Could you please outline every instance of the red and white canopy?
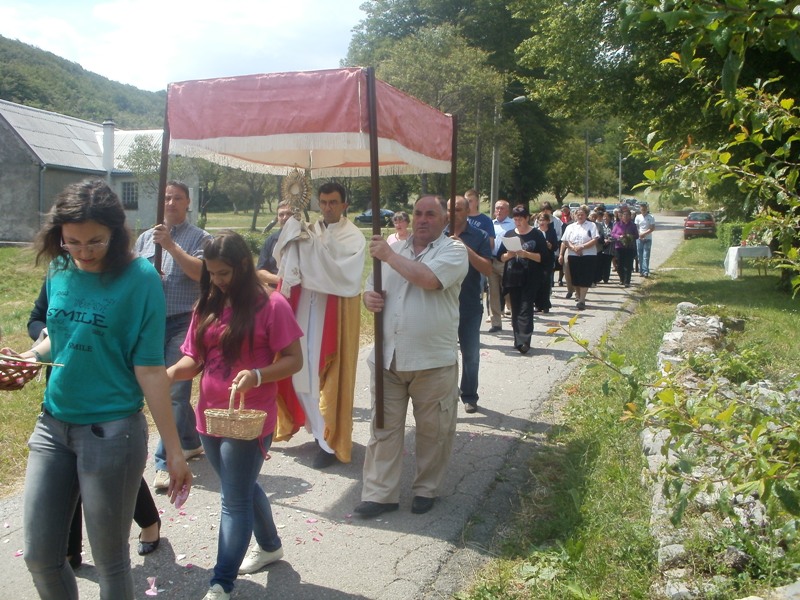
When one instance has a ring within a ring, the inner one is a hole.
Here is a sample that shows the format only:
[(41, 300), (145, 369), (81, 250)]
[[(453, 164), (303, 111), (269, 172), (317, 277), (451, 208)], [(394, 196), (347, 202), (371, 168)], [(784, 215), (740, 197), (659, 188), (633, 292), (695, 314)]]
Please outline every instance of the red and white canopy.
[[(171, 83), (168, 89), (167, 112), (171, 153), (204, 158), (219, 164), (258, 172), (285, 174), (297, 169), (310, 170), (312, 178), (342, 176), (370, 176), (370, 156), (366, 70), (361, 67), (318, 71), (277, 73)], [(376, 79), (376, 103), (379, 167), (380, 175), (451, 172), (453, 118)]]

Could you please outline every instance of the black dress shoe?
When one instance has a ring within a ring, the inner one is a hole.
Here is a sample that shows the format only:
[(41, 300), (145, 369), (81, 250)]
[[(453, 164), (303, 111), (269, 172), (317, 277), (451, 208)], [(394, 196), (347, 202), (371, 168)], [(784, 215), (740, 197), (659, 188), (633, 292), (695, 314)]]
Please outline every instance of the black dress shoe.
[(335, 454), (331, 454), (320, 448), (312, 463), (313, 468), (320, 469), (324, 469), (336, 463), (338, 459), (336, 458)]
[(140, 556), (144, 556), (153, 552), (158, 548), (160, 541), (160, 533), (161, 521), (159, 518), (158, 525), (158, 531), (159, 537), (154, 541), (149, 542), (141, 540), (141, 532), (139, 535), (139, 541), (137, 551)]
[(493, 333), (498, 332), (502, 330), (502, 327), (500, 326), (491, 326), (488, 331), (489, 333)]
[(569, 299), (572, 298), (573, 294), (573, 292), (567, 292), (565, 296), (565, 299)]
[(429, 511), (433, 506), (435, 502), (435, 498), (424, 497), (420, 496), (416, 496), (413, 498), (411, 512), (415, 514), (423, 514)]
[(526, 344), (522, 344), (517, 347), (517, 348), (521, 354), (526, 354), (530, 349), (530, 345)]
[(398, 511), (399, 503), (381, 503), (370, 501), (363, 501), (358, 504), (354, 510), (354, 513), (361, 518), (369, 518), (378, 516), (386, 512)]

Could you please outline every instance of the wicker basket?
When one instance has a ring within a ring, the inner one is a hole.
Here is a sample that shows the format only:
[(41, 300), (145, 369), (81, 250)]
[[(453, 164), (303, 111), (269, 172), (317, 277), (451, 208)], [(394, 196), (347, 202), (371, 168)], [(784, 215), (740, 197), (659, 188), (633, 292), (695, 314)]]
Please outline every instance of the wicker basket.
[(41, 366), (37, 363), (29, 363), (22, 361), (12, 361), (4, 359), (0, 359), (0, 390), (10, 391), (20, 389), (31, 380), (39, 373)]
[(236, 390), (235, 386), (230, 393), (229, 409), (205, 409), (206, 427), (208, 435), (244, 440), (251, 440), (260, 437), (263, 430), (263, 426), (267, 413), (261, 410), (244, 409), (244, 393), (240, 393), (239, 409), (234, 409)]

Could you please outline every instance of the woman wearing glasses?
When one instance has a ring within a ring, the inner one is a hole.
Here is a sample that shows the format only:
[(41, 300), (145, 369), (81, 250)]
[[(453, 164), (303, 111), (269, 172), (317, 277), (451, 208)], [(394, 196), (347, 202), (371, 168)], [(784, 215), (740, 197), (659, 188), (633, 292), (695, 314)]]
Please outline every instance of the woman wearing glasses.
[(144, 399), (167, 449), (170, 478), (169, 496), (173, 502), (181, 490), (188, 492), (193, 477), (183, 456), (173, 417), (163, 353), (165, 306), (160, 276), (144, 258), (134, 258), (122, 203), (105, 182), (97, 180), (70, 185), (60, 194), (37, 238), (37, 262), (44, 258), (50, 261), (46, 282), (48, 303), (47, 318), (48, 337), (20, 356), (63, 365), (54, 367), (47, 384), (41, 413), (30, 439), (24, 501), (25, 550), (24, 558), (41, 598), (78, 598), (75, 576), (66, 559), (68, 530), (80, 493), (87, 532), (93, 551), (102, 598), (134, 598), (128, 542), (135, 503), (147, 457), (147, 424), (142, 411)]

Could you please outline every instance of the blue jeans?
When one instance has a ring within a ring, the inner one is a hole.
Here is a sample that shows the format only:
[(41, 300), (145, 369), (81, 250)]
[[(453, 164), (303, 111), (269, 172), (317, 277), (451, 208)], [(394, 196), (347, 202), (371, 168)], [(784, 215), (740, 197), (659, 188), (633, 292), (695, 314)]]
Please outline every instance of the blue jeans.
[[(200, 447), (200, 438), (196, 428), (196, 417), (191, 402), (192, 380), (175, 382), (170, 390), (173, 413), (181, 443), (182, 449), (191, 450)], [(165, 339), (165, 362), (168, 367), (172, 365), (180, 359), (182, 355), (180, 347), (184, 342), (191, 318), (191, 313), (184, 314), (167, 317)], [(166, 463), (166, 452), (162, 442), (160, 438), (154, 456), (156, 470), (167, 470)]]
[(24, 527), (25, 547), (24, 558), (40, 597), (46, 600), (73, 600), (79, 597), (74, 573), (65, 560), (69, 530), (79, 494), (82, 500), (86, 528), (98, 574), (101, 600), (134, 599), (129, 550), (129, 539), (135, 504), (147, 456), (147, 424), (142, 412), (137, 413), (126, 418), (92, 425), (75, 425), (60, 421), (45, 412), (40, 415), (28, 443), (29, 451), (24, 494)]
[(649, 265), (652, 243), (652, 238), (649, 237), (643, 240), (638, 238), (637, 242), (637, 254), (639, 273), (643, 275), (649, 275), (650, 270)]
[(460, 312), (458, 331), (458, 337), (462, 359), (462, 368), (460, 386), (460, 392), (462, 403), (477, 403), (479, 399), (478, 390), (478, 383), (480, 352), (480, 328), (483, 314), (482, 308), (479, 304), (477, 309)]
[(238, 570), (245, 556), (253, 533), (260, 547), (268, 551), (275, 551), (282, 546), (273, 518), (269, 501), (257, 479), (265, 458), (261, 446), (262, 440), (264, 454), (269, 449), (272, 439), (272, 434), (262, 439), (247, 441), (201, 435), (202, 444), (209, 462), (220, 478), (222, 506), (219, 533), (217, 559), (210, 585), (219, 584), (228, 594), (233, 589)]

